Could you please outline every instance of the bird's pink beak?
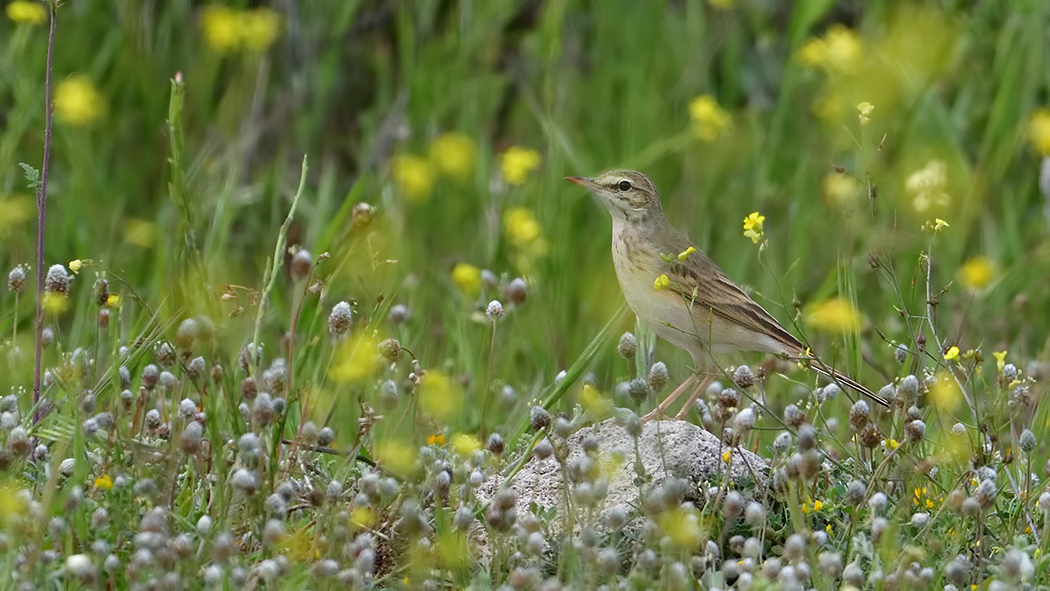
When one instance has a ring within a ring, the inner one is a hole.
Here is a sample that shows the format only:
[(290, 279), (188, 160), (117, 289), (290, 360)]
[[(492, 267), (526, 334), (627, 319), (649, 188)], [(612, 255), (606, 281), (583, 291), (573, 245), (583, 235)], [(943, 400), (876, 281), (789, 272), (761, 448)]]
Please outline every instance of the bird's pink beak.
[(587, 188), (593, 188), (595, 185), (592, 179), (583, 177), (575, 176), (569, 176), (564, 179), (574, 183), (583, 186)]

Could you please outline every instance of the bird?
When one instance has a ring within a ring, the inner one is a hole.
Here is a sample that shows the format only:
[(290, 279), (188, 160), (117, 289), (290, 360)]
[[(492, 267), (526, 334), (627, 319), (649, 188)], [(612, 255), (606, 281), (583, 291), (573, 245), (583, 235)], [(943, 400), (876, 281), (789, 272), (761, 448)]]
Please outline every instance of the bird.
[(888, 402), (854, 379), (830, 367), (811, 354), (809, 349), (728, 277), (721, 268), (666, 219), (657, 188), (646, 174), (631, 170), (612, 170), (592, 178), (570, 176), (565, 179), (586, 188), (600, 199), (612, 217), (612, 258), (619, 284), (628, 304), (638, 318), (658, 336), (691, 355), (695, 372), (642, 419), (646, 421), (663, 417), (666, 410), (681, 394), (700, 381), (676, 418), (682, 420), (699, 396), (715, 378), (718, 358), (725, 353), (744, 351), (774, 354), (803, 362), (816, 372), (856, 391), (885, 407)]

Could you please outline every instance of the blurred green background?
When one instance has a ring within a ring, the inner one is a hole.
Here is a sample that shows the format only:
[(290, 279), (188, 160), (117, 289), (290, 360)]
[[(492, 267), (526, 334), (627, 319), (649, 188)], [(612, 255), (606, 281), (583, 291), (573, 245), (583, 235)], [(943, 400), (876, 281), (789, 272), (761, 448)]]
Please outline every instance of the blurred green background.
[[(567, 0), (228, 2), (75, 0), (59, 7), (54, 56), (54, 139), (48, 190), (46, 264), (91, 261), (74, 288), (74, 310), (56, 321), (71, 343), (93, 331), (93, 272), (111, 272), (121, 291), (147, 302), (169, 326), (192, 314), (218, 309), (219, 335), (231, 357), (250, 334), (263, 272), (296, 188), (303, 154), (310, 158), (309, 177), (288, 242), (332, 257), (317, 268), (325, 292), (304, 304), (301, 325), (320, 335), (331, 304), (346, 298), (376, 337), (395, 336), (424, 364), (481, 381), (483, 373), (533, 396), (578, 356), (622, 304), (609, 253), (610, 221), (599, 202), (561, 178), (628, 166), (654, 178), (670, 217), (783, 323), (795, 322), (824, 356), (865, 376), (875, 389), (894, 375), (891, 341), (915, 348), (929, 292), (939, 295), (936, 322), (945, 345), (1010, 351), (1023, 359), (1046, 357), (1050, 281), (1047, 200), (1039, 191), (1039, 162), (1050, 150), (1048, 35), (1050, 6), (1047, 2), (682, 0), (644, 2)], [(34, 261), (36, 207), (18, 162), (41, 166), (47, 25), (37, 2), (9, 2), (0, 29), (0, 258), (8, 268)], [(482, 289), (481, 270), (529, 282), (528, 300), (502, 320), (496, 337), (481, 313), (501, 289)], [(176, 72), (184, 94), (182, 163), (188, 211), (173, 197), (169, 109)], [(282, 276), (263, 323), (263, 340), (274, 347), (291, 324), (298, 291)], [(0, 328), (29, 352), (33, 298), (4, 295)], [(609, 342), (591, 367), (602, 390), (633, 376)], [(659, 343), (655, 357), (669, 362), (673, 382), (689, 374), (686, 354)], [(125, 298), (121, 338), (133, 339), (149, 316)], [(743, 236), (743, 218), (755, 210), (764, 215), (765, 249)], [(209, 280), (193, 275), (185, 228), (192, 228)], [(413, 318), (396, 328), (383, 320), (391, 303), (409, 305)], [(4, 385), (25, 385), (31, 364), (15, 364)], [(938, 218), (949, 224), (935, 234), (920, 228)], [(633, 317), (625, 316), (613, 333), (634, 329)], [(864, 347), (848, 336), (856, 317)], [(922, 252), (935, 263), (928, 287)], [(308, 363), (317, 378), (326, 366), (324, 358)]]

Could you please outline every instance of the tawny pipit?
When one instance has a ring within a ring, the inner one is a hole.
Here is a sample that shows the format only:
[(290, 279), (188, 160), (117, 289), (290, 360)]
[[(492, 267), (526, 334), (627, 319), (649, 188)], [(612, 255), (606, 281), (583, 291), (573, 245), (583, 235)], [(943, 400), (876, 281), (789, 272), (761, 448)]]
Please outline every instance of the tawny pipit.
[[(612, 252), (614, 265), (621, 288), (629, 305), (641, 321), (662, 338), (691, 354), (695, 372), (643, 419), (658, 417), (702, 375), (703, 379), (676, 418), (682, 418), (713, 379), (719, 355), (734, 351), (753, 351), (777, 354), (804, 361), (814, 370), (861, 393), (884, 406), (887, 402), (853, 379), (827, 366), (808, 353), (807, 348), (725, 275), (719, 267), (666, 220), (656, 187), (643, 173), (627, 170), (613, 170), (594, 178), (566, 177), (571, 181), (587, 188), (598, 196), (611, 214), (613, 223)], [(664, 274), (668, 281), (654, 282)]]

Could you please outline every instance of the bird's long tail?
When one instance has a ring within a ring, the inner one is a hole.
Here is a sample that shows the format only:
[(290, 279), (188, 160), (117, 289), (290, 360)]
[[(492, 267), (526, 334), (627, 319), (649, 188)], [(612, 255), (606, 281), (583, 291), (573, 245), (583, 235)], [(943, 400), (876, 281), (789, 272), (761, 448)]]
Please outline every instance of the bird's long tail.
[(885, 407), (891, 406), (888, 401), (847, 375), (827, 366), (819, 360), (814, 358), (803, 359), (803, 361), (808, 363), (810, 368), (819, 374), (848, 387)]

